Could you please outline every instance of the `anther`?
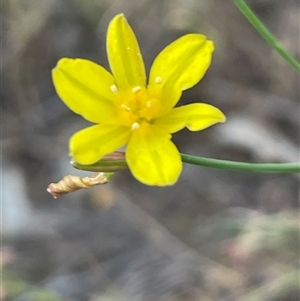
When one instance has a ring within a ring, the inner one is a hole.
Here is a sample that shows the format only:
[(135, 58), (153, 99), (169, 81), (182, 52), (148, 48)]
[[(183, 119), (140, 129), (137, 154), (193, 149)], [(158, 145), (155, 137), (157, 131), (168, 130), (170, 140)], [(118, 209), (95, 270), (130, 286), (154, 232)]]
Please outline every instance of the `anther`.
[(133, 129), (131, 130), (137, 130), (139, 128), (140, 124), (136, 122), (133, 123), (131, 128)]
[(116, 85), (111, 85), (111, 87), (110, 87), (112, 91), (112, 92), (117, 93), (118, 91), (118, 89)]
[(160, 77), (156, 77), (155, 79), (155, 83), (158, 83), (156, 84), (162, 83), (162, 78)]
[(121, 107), (122, 108), (128, 111), (131, 111), (130, 107), (126, 106), (128, 105), (122, 104)]
[(150, 108), (152, 104), (150, 103), (152, 102), (148, 101), (147, 100), (146, 105), (149, 109)]
[(133, 88), (132, 91), (134, 93), (136, 93), (141, 90), (141, 87), (139, 86), (137, 86)]

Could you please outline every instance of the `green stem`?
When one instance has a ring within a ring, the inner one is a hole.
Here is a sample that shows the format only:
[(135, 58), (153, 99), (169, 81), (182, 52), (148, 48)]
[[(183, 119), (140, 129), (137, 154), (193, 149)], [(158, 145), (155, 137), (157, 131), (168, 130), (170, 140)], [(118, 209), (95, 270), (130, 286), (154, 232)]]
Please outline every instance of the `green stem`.
[(260, 34), (278, 53), (292, 66), (300, 73), (300, 63), (286, 50), (283, 47), (279, 42), (272, 34), (263, 24), (253, 12), (250, 8), (245, 2), (244, 0), (233, 0), (239, 9)]
[(241, 171), (247, 171), (269, 173), (300, 173), (300, 163), (251, 163), (223, 160), (201, 157), (188, 155), (186, 154), (181, 154), (182, 160), (183, 162), (195, 165), (213, 168), (230, 170)]
[[(213, 168), (229, 170), (242, 171), (247, 171), (269, 173), (300, 173), (300, 163), (249, 163), (232, 161), (215, 159), (195, 156), (185, 154), (181, 154), (182, 161), (189, 164), (206, 167)], [(105, 159), (101, 160), (94, 164), (90, 165), (82, 165), (72, 159), (71, 163), (75, 168), (82, 170), (97, 172), (111, 172), (123, 170), (128, 168), (125, 158), (118, 157), (117, 159)]]

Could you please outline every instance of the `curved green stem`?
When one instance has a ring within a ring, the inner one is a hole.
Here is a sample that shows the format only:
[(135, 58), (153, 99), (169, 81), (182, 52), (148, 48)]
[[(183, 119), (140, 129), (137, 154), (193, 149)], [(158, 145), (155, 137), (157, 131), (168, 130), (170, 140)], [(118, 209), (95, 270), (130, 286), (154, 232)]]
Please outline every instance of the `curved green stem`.
[(272, 34), (263, 24), (253, 12), (250, 8), (245, 2), (244, 0), (233, 0), (239, 9), (260, 34), (278, 53), (292, 66), (300, 73), (300, 63), (286, 50), (283, 47), (279, 42)]
[[(269, 173), (300, 173), (300, 163), (251, 163), (232, 161), (215, 159), (195, 156), (185, 154), (181, 154), (182, 161), (186, 163), (205, 167), (221, 169), (229, 170), (242, 171), (247, 171)], [(118, 156), (114, 157), (106, 157), (94, 164), (90, 165), (83, 165), (73, 160), (71, 162), (72, 166), (78, 169), (87, 171), (100, 172), (113, 172), (128, 169), (128, 167), (123, 153), (118, 153)]]
[(233, 161), (216, 159), (194, 156), (185, 154), (181, 154), (182, 160), (183, 162), (195, 165), (213, 168), (230, 170), (241, 171), (247, 171), (269, 173), (300, 173), (300, 163), (250, 163)]

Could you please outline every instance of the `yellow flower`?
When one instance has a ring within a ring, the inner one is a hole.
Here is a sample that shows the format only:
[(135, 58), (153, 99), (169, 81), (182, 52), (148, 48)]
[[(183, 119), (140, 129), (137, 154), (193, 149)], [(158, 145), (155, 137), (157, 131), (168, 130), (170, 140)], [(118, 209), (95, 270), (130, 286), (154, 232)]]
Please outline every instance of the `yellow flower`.
[(179, 151), (171, 140), (171, 135), (185, 127), (192, 131), (198, 131), (220, 122), (225, 122), (225, 116), (219, 109), (208, 104), (200, 103), (190, 104), (174, 108), (181, 96), (182, 91), (190, 88), (199, 82), (209, 67), (214, 46), (212, 41), (208, 41), (204, 35), (198, 34), (187, 34), (171, 43), (156, 57), (151, 68), (148, 84), (146, 80), (145, 68), (136, 37), (123, 14), (119, 14), (110, 22), (107, 34), (107, 53), (112, 74), (96, 63), (83, 59), (62, 58), (53, 70), (53, 80), (57, 93), (69, 108), (89, 121), (96, 124), (74, 134), (70, 140), (70, 154), (79, 163), (88, 165), (96, 162), (104, 156), (126, 145), (126, 160), (133, 175), (144, 184), (162, 186), (175, 184), (182, 170), (182, 163)]

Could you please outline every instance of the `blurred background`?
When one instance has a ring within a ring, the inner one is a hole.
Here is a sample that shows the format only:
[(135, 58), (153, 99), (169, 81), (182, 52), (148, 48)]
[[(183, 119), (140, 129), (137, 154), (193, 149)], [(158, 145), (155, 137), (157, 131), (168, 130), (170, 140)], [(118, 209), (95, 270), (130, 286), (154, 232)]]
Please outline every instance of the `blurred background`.
[[(231, 1), (212, 0), (2, 0), (1, 106), (2, 196), (1, 300), (26, 301), (208, 301), (214, 300), (231, 301), (294, 301), (299, 300), (299, 215), (298, 197), (299, 179), (297, 175), (264, 174), (224, 171), (186, 165), (178, 183), (172, 187), (160, 188), (145, 186), (136, 181), (128, 171), (118, 172), (109, 184), (76, 192), (54, 200), (45, 190), (49, 183), (59, 181), (65, 174), (91, 175), (71, 168), (68, 155), (68, 139), (76, 131), (88, 125), (81, 117), (71, 112), (56, 95), (51, 78), (51, 70), (61, 57), (79, 57), (89, 59), (108, 67), (105, 49), (106, 30), (109, 22), (117, 13), (124, 12), (136, 34), (148, 69), (158, 52), (170, 42), (186, 33), (195, 32), (203, 33), (215, 42), (216, 48), (212, 65), (202, 82), (184, 94), (180, 104), (195, 102), (207, 102), (220, 108), (228, 117), (225, 125), (217, 125), (202, 132), (192, 133), (186, 130), (174, 135), (174, 140), (181, 152), (202, 156), (252, 162), (299, 162), (299, 76), (256, 32)], [(288, 50), (299, 60), (299, 2), (295, 0), (249, 0), (248, 3)]]

